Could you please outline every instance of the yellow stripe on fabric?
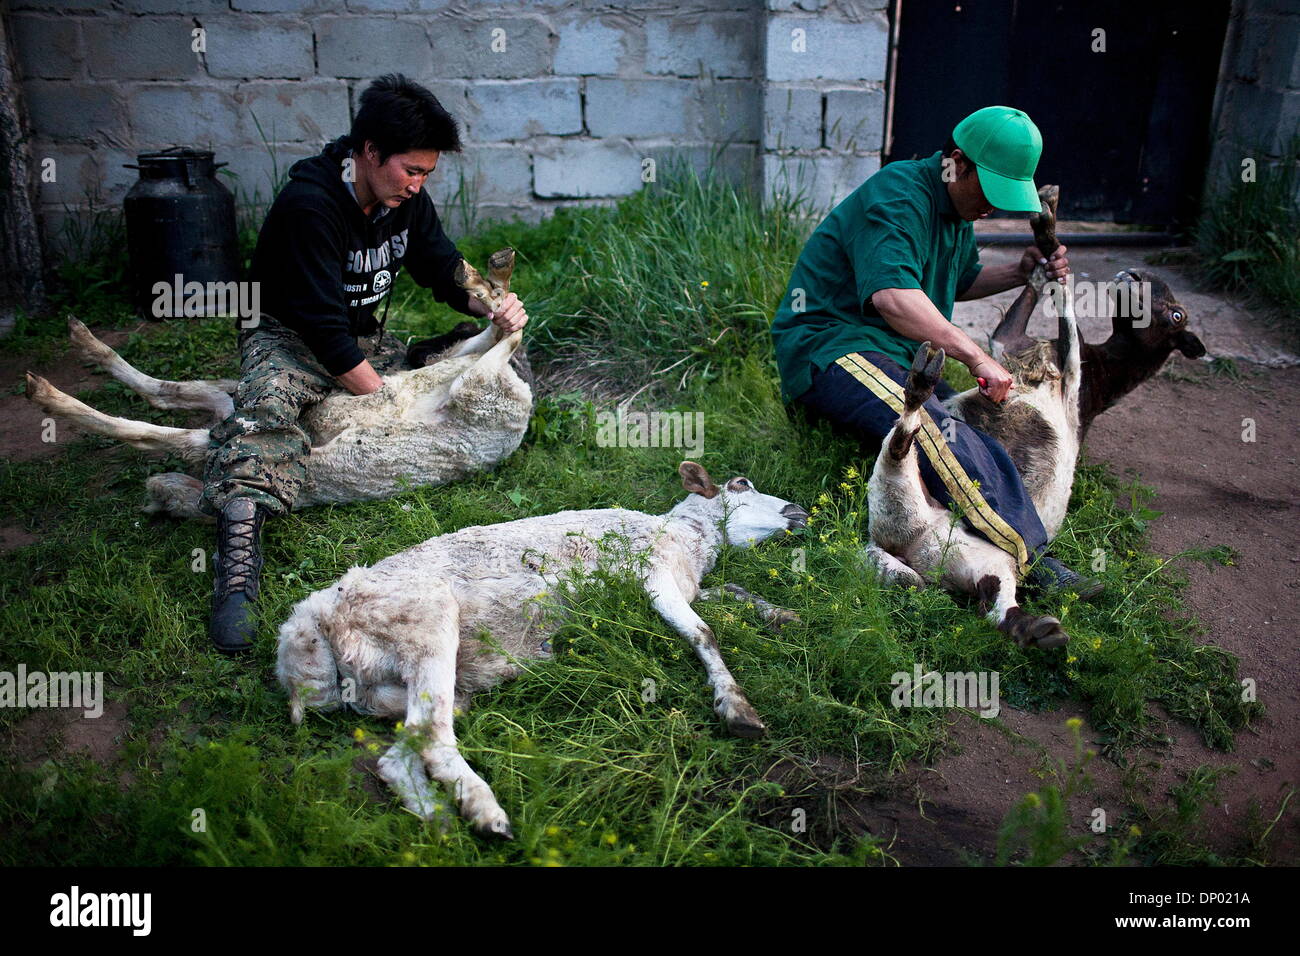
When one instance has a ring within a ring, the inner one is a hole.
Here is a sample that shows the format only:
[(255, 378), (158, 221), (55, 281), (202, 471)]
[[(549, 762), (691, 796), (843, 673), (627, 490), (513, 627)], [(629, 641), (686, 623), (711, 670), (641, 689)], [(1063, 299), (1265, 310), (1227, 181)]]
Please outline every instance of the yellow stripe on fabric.
[[(989, 505), (953, 453), (930, 415), (922, 410), (919, 440), (936, 472), (953, 498), (963, 510), (963, 515), (994, 544), (1011, 555), (1022, 572), (1030, 559), (1022, 537)], [(836, 359), (837, 363), (900, 415), (904, 411), (903, 388), (857, 352)]]

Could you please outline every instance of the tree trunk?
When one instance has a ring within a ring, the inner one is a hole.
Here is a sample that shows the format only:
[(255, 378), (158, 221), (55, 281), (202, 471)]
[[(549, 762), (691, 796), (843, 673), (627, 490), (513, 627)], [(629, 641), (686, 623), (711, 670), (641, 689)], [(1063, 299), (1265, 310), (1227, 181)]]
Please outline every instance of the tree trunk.
[(35, 212), (33, 171), (30, 153), (30, 134), (7, 20), (8, 1), (0, 0), (0, 245), (6, 252), (0, 259), (0, 337), (12, 330), (18, 309), (31, 313), (45, 307), (45, 292), (40, 234)]

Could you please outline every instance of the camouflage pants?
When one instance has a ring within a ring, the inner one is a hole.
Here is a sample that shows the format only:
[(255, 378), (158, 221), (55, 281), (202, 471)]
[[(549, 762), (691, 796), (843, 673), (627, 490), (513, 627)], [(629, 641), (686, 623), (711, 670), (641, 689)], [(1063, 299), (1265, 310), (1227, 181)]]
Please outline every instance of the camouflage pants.
[[(241, 378), (233, 397), (234, 412), (210, 431), (209, 451), (204, 470), (204, 489), (199, 509), (214, 516), (234, 497), (250, 497), (276, 515), (291, 511), (306, 478), (305, 459), (310, 451), (310, 438), (298, 423), (302, 410), (333, 392), (347, 392), (321, 367), (300, 336), (264, 315), (258, 327), (240, 332)], [(375, 353), (373, 338), (358, 340), (370, 363), (381, 374), (406, 369), (404, 345), (390, 333), (385, 333), (380, 349)]]

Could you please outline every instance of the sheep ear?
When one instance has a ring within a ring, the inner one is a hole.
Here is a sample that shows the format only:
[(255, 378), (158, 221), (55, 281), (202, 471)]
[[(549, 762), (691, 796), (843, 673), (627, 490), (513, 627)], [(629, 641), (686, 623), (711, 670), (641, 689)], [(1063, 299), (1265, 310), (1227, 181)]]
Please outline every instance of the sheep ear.
[(679, 472), (683, 481), (683, 487), (689, 492), (698, 494), (707, 499), (711, 499), (718, 494), (719, 490), (704, 468), (696, 462), (684, 461), (679, 465)]

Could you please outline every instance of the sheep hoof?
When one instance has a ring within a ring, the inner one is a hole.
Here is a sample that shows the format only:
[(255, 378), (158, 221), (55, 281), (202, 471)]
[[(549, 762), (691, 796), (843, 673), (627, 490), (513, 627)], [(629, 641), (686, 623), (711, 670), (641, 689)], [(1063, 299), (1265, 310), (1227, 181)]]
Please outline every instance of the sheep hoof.
[(941, 378), (946, 356), (943, 349), (933, 350), (929, 342), (924, 342), (918, 349), (910, 370), (904, 389), (904, 404), (907, 409), (920, 408), (932, 395), (935, 387)]
[(1020, 647), (1025, 648), (1034, 647), (1042, 649), (1050, 649), (1064, 646), (1070, 638), (1063, 629), (1059, 620), (1051, 616), (1031, 617), (1021, 616), (1016, 623), (1019, 625), (1013, 628), (1012, 635)]
[(494, 837), (505, 840), (514, 840), (514, 834), (510, 822), (503, 816), (475, 822), (474, 828), (481, 836)]
[(725, 725), (730, 733), (735, 736), (750, 739), (760, 738), (766, 735), (767, 729), (751, 705), (742, 699), (738, 701), (733, 699), (723, 716)]
[(50, 407), (54, 402), (58, 390), (45, 379), (30, 372), (26, 372), (26, 397), (48, 411)]
[(791, 610), (780, 608), (775, 608), (771, 617), (767, 622), (769, 626), (772, 630), (779, 631), (787, 624), (795, 624), (802, 623), (801, 619), (797, 613)]

